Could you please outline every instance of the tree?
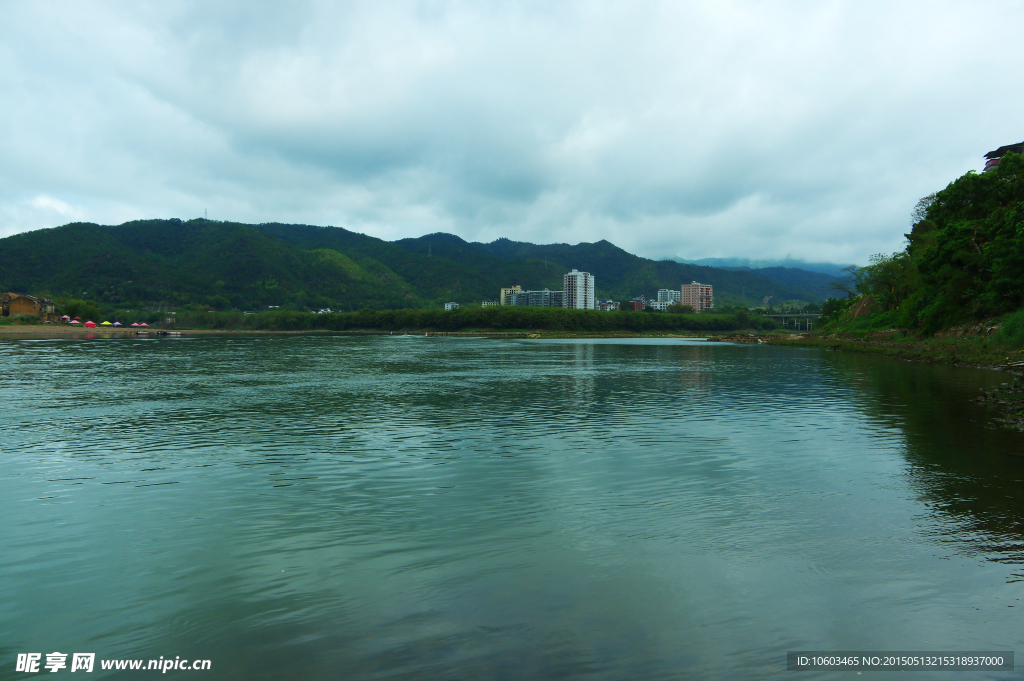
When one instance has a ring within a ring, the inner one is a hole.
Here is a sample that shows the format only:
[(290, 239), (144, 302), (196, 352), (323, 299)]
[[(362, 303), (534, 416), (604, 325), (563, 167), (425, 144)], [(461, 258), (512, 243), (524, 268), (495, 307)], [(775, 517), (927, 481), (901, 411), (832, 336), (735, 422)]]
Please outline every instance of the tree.
[(865, 268), (861, 268), (861, 276), (859, 286), (861, 292), (873, 296), (876, 302), (886, 311), (897, 308), (900, 304), (910, 293), (910, 271), (912, 264), (909, 254), (905, 251), (888, 256), (883, 254), (872, 255), (870, 259), (871, 264)]
[(683, 304), (676, 302), (668, 306), (667, 311), (676, 314), (694, 314), (695, 312), (694, 308), (688, 304)]
[(838, 321), (844, 312), (850, 308), (855, 302), (853, 299), (829, 298), (821, 305), (821, 324)]
[(933, 192), (927, 196), (920, 199), (911, 212), (911, 226), (914, 227), (919, 223), (927, 219), (928, 209), (935, 201), (937, 197), (937, 193)]
[(847, 273), (847, 276), (830, 284), (830, 288), (846, 294), (848, 299), (852, 300), (856, 298), (861, 294), (862, 282), (864, 275), (863, 269), (856, 266), (850, 266), (841, 270)]
[(58, 301), (59, 307), (63, 313), (73, 318), (78, 316), (84, 321), (97, 319), (102, 314), (98, 305), (92, 301), (73, 299), (65, 299)]

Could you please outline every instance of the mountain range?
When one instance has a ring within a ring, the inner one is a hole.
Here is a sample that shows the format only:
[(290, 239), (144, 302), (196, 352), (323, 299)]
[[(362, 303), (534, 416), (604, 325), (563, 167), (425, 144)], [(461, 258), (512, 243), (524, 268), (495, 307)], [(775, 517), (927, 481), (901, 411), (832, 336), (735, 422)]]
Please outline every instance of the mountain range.
[(677, 257), (667, 258), (685, 264), (694, 264), (719, 268), (736, 270), (741, 269), (760, 270), (781, 268), (792, 269), (821, 273), (837, 278), (843, 278), (848, 276), (847, 269), (852, 266), (826, 262), (807, 262), (788, 258), (780, 260), (754, 260), (746, 258), (705, 258), (693, 260), (689, 260)]
[(624, 300), (695, 281), (714, 285), (718, 305), (754, 304), (769, 296), (774, 304), (783, 301), (818, 302), (828, 296), (829, 275), (785, 268), (765, 270), (728, 269), (641, 258), (603, 240), (595, 243), (540, 245), (501, 239), (488, 243), (469, 242), (450, 234), (439, 233), (391, 242), (341, 228), (273, 223), (247, 224), (199, 219), (137, 220), (112, 227), (82, 222), (0, 238), (0, 290), (93, 300), (112, 307), (173, 306), (252, 309), (274, 306), (299, 309), (330, 307), (337, 310), (414, 308), (433, 307), (450, 300), (466, 304), (497, 298), (499, 287), (519, 284), (525, 289), (562, 289), (562, 275), (572, 267), (595, 274), (597, 298)]

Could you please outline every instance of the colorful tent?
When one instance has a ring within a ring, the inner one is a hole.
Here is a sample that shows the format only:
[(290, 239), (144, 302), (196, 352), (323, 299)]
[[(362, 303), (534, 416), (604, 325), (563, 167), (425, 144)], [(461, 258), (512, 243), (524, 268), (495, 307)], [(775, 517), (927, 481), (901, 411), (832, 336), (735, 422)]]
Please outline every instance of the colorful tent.
[(72, 319), (76, 320), (80, 321), (80, 317), (77, 316)]
[(108, 321), (105, 321), (100, 324), (102, 326), (112, 326), (112, 323)]
[(68, 315), (64, 315), (59, 319), (62, 321), (70, 321), (70, 317)]
[(92, 328), (96, 327), (96, 324), (90, 320), (84, 323), (84, 326), (88, 328)]
[(131, 325), (131, 327), (137, 327), (141, 326), (136, 322), (133, 322)]
[(148, 324), (144, 322), (139, 325), (141, 327), (148, 327)]
[(113, 324), (113, 326), (118, 327), (122, 326), (122, 324), (120, 322), (116, 321)]
[(71, 321), (70, 324), (75, 325), (80, 324), (80, 322), (76, 319), (75, 319)]

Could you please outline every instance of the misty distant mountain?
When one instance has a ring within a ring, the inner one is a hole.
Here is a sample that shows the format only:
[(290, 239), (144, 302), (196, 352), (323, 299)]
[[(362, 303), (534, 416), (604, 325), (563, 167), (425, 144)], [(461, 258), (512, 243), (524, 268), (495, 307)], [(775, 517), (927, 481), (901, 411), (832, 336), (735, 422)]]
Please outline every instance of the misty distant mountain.
[(707, 258), (692, 260), (673, 257), (672, 260), (680, 263), (700, 265), (728, 269), (739, 269), (762, 270), (768, 268), (779, 268), (796, 269), (821, 273), (841, 278), (847, 276), (843, 269), (850, 265), (822, 262), (814, 263), (791, 259), (775, 260), (755, 260), (744, 258)]

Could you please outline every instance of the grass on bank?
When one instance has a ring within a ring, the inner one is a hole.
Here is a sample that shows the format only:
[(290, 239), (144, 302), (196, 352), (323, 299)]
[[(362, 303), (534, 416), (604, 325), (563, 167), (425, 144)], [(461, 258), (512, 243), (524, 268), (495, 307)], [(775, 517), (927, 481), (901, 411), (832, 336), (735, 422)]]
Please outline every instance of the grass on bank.
[[(947, 329), (934, 336), (898, 328), (897, 310), (863, 316), (857, 319), (826, 325), (812, 338), (778, 338), (771, 341), (776, 344), (881, 354), (901, 359), (982, 366), (1005, 366), (1024, 361), (1024, 309), (984, 323), (962, 327), (964, 335), (949, 334), (956, 329)], [(984, 331), (997, 325), (999, 330), (989, 336)], [(974, 329), (980, 329), (983, 333), (975, 333)]]
[(847, 338), (831, 338), (823, 337), (795, 339), (781, 337), (770, 340), (772, 344), (800, 347), (812, 347), (832, 350), (884, 355), (898, 359), (977, 366), (1004, 366), (1024, 361), (1024, 349), (1007, 347), (1000, 339), (975, 337), (953, 338), (924, 338), (901, 335), (882, 341)]

